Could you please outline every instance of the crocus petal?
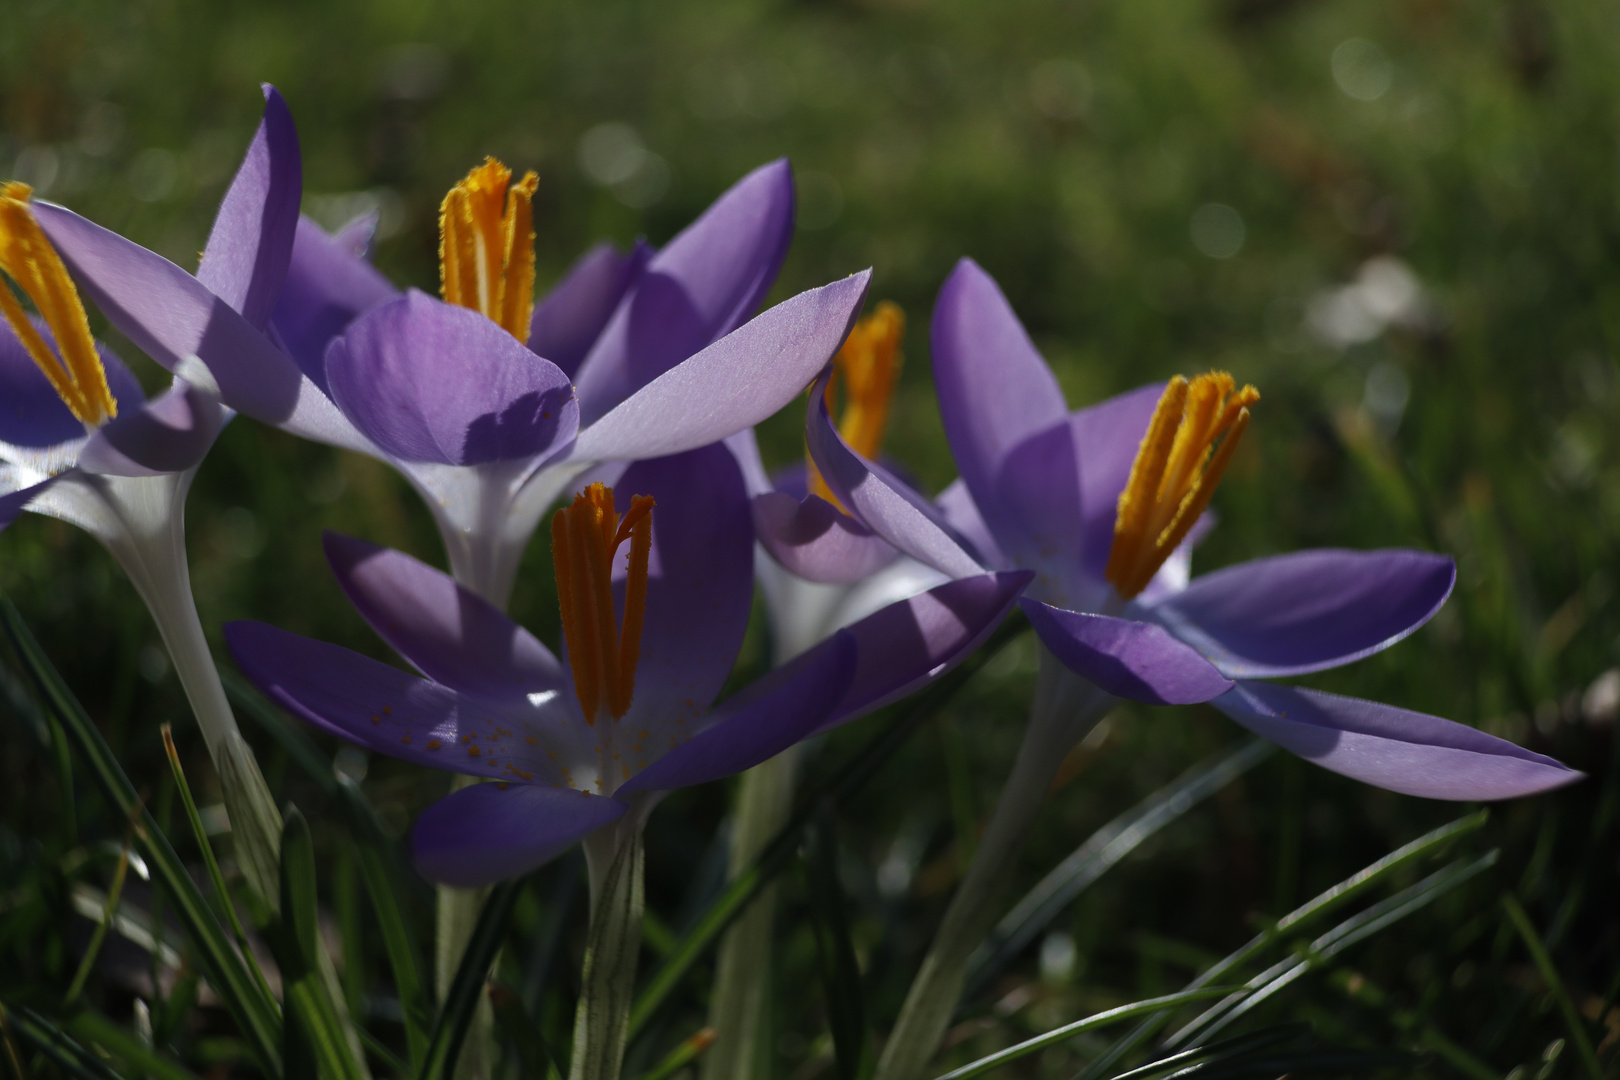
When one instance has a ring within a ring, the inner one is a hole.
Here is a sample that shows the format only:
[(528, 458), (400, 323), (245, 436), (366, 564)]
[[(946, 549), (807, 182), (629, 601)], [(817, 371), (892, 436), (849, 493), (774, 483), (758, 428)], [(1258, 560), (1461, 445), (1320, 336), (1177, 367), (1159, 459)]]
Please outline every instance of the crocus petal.
[(451, 577), (403, 553), (329, 531), (322, 536), (329, 564), (348, 598), (377, 633), (424, 674), (435, 681), (470, 696), (512, 701), (526, 700), (530, 695), (567, 689), (568, 676), (555, 656), (538, 640), (482, 598), (457, 584)]
[(852, 634), (844, 630), (751, 685), (708, 714), (705, 728), (663, 755), (619, 787), (617, 794), (685, 787), (736, 774), (778, 754), (814, 732), (846, 693), (856, 669), (857, 649)]
[(1296, 552), (1246, 562), (1194, 578), (1186, 589), (1163, 600), (1149, 613), (1232, 678), (1261, 678), (1293, 675), (1331, 668), (1373, 654), (1407, 637), (1437, 612), (1451, 592), (1457, 572), (1450, 557), (1403, 549), (1364, 551), (1321, 549)]
[(358, 214), (330, 236), (341, 248), (359, 259), (368, 260), (372, 257), (379, 216), (378, 210), (373, 209)]
[(840, 725), (906, 696), (940, 676), (980, 647), (1035, 575), (1025, 570), (981, 575), (947, 582), (919, 595), (894, 603), (846, 628), (856, 639), (858, 664), (849, 689), (819, 731)]
[(571, 441), (577, 429), (578, 408), (568, 377), (552, 364), (534, 354), (482, 314), (413, 291), (359, 318), (328, 349), (326, 367), (331, 396), (356, 427), (384, 451), (401, 460), (466, 465), (537, 458)]
[(275, 88), (266, 83), (263, 88), (266, 102), (263, 119), (220, 206), (196, 275), (203, 285), (239, 312), (254, 329), (265, 329), (288, 269), (302, 194), (301, 158), (296, 130), (286, 103)]
[(270, 321), (273, 332), (300, 368), (322, 391), (327, 391), (325, 356), (329, 344), (359, 316), (402, 295), (386, 278), (339, 237), (330, 236), (309, 218), (299, 218), (288, 272)]
[[(70, 411), (24, 347), (7, 320), (0, 320), (0, 442), (19, 447), (42, 448), (84, 438), (85, 427)], [(96, 346), (112, 392), (120, 412), (138, 408), (145, 402), (145, 396), (138, 382), (112, 350), (98, 342)], [(54, 347), (54, 339), (44, 321), (31, 315), (31, 322)]]
[(812, 389), (805, 436), (810, 453), (830, 489), (857, 520), (907, 555), (953, 578), (979, 575), (984, 569), (949, 530), (937, 509), (878, 465), (863, 459), (851, 450), (831, 422), (823, 394), (830, 372), (823, 374)]
[(834, 584), (846, 584), (858, 581), (893, 561), (900, 554), (893, 546), (818, 496), (810, 495), (801, 501), (784, 492), (767, 492), (752, 499), (753, 520), (757, 537), (768, 553), (786, 569), (805, 580)]
[(1163, 389), (1163, 384), (1151, 384), (1073, 412), (1069, 419), (1081, 472), (1081, 502), (1084, 514), (1083, 570), (1095, 580), (1102, 581), (1113, 539), (1118, 499), (1126, 484), (1134, 460)]
[(175, 387), (152, 401), (121, 411), (117, 417), (91, 435), (80, 455), (79, 465), (84, 471), (103, 475), (144, 476), (183, 471), (199, 463), (205, 457), (226, 421), (226, 413), (213, 397), (177, 379)]
[(635, 459), (669, 455), (719, 440), (765, 419), (793, 400), (838, 351), (862, 304), (871, 277), (868, 270), (844, 279), (800, 294), (776, 306), (654, 379), (602, 418), (581, 431), (572, 457), (577, 460)]
[(998, 502), (996, 484), (1005, 454), (1016, 445), (1065, 418), (1066, 408), (1060, 387), (994, 280), (971, 259), (961, 259), (942, 287), (934, 309), (931, 333), (935, 382), (945, 430), (964, 481), (994, 527)]
[(607, 322), (643, 271), (653, 249), (640, 240), (628, 254), (621, 255), (611, 244), (601, 243), (588, 250), (546, 296), (535, 304), (527, 347), (552, 362), (571, 377), (576, 374), (582, 361), (601, 335)]
[(585, 424), (594, 422), (648, 383), (742, 324), (755, 312), (776, 277), (793, 231), (793, 188), (790, 168), (784, 159), (755, 170), (740, 180), (651, 259), (635, 289), (615, 313), (577, 373)]
[(936, 498), (935, 503), (947, 525), (974, 547), (981, 563), (999, 569), (1009, 569), (1013, 564), (1000, 549), (964, 481), (959, 478), (945, 488)]
[(570, 789), (523, 783), (490, 783), (473, 785), (454, 792), (430, 806), (419, 817), (412, 830), (411, 844), (414, 865), (425, 878), (440, 884), (466, 888), (481, 887), (528, 872), (555, 858), (586, 834), (617, 819), (627, 811), (627, 805), (615, 799)]
[(1364, 782), (1405, 794), (1448, 800), (1494, 800), (1533, 794), (1569, 784), (1584, 775), (1563, 764), (1461, 724), (1384, 704), (1293, 687), (1245, 681), (1211, 703), (1245, 727), (1320, 766)]
[(0, 495), (0, 532), (7, 528), (36, 496), (40, 495), (55, 482), (56, 477), (48, 477), (41, 481)]
[(1080, 577), (1084, 539), (1084, 515), (1079, 466), (1073, 434), (1065, 418), (1010, 447), (1002, 456), (996, 475), (995, 502), (987, 521), (1000, 549), (1017, 565), (1037, 571), (1041, 579), (1036, 594), (1077, 607), (1087, 589)]
[(1019, 602), (1044, 646), (1064, 665), (1110, 694), (1146, 703), (1179, 705), (1205, 702), (1229, 690), (1234, 685), (1193, 649), (1179, 641), (1157, 624), (1061, 609), (1026, 598)]
[(348, 650), (255, 622), (233, 622), (225, 626), (226, 641), (242, 672), (280, 707), (323, 730), (369, 749), (428, 767), (500, 780), (537, 773), (548, 783), (560, 778), (538, 742), (525, 737), (538, 728), (484, 700), (469, 697)]

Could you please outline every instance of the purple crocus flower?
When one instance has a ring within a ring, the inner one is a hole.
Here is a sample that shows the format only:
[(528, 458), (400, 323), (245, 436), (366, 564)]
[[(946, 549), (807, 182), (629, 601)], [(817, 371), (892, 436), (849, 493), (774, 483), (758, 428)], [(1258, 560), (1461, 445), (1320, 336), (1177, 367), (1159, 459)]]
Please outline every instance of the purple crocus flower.
[[(493, 781), (460, 789), (423, 812), (412, 835), (417, 866), (426, 877), (451, 885), (477, 886), (517, 874), (544, 862), (586, 834), (629, 815), (636, 827), (664, 791), (734, 774), (800, 740), (899, 698), (975, 649), (1028, 581), (1027, 573), (996, 573), (951, 582), (858, 623), (715, 706), (741, 643), (751, 601), (753, 540), (745, 485), (735, 460), (721, 445), (712, 446), (630, 465), (612, 491), (594, 484), (552, 522), (568, 657), (566, 663), (484, 600), (446, 575), (398, 552), (329, 534), (326, 551), (341, 585), (371, 626), (423, 674), (418, 678), (346, 650), (254, 622), (225, 628), (231, 649), (248, 677), (291, 713), (349, 741), (417, 763)], [(630, 545), (629, 559), (613, 557), (620, 542)]]
[[(879, 539), (951, 577), (1018, 565), (1037, 573), (1028, 596), (1020, 601), (1050, 658), (1111, 695), (1154, 704), (1210, 703), (1241, 724), (1321, 766), (1390, 790), (1441, 799), (1498, 799), (1530, 794), (1570, 783), (1581, 775), (1553, 760), (1457, 723), (1373, 702), (1260, 681), (1326, 670), (1378, 652), (1410, 635), (1442, 606), (1456, 579), (1450, 558), (1409, 550), (1311, 550), (1258, 559), (1188, 580), (1186, 562), (1197, 519), (1242, 428), (1245, 399), (1220, 393), (1219, 381), (1171, 386), (1178, 402), (1201, 396), (1214, 418), (1224, 403), (1234, 427), (1211, 459), (1217, 421), (1191, 431), (1193, 405), (1168, 404), (1165, 387), (1149, 386), (1071, 413), (1054, 378), (994, 281), (972, 261), (963, 259), (940, 291), (932, 326), (935, 374), (944, 425), (963, 478), (935, 507), (883, 468), (854, 454), (831, 424), (823, 405), (811, 407), (807, 433), (812, 456), (851, 517), (832, 518), (825, 503), (810, 497), (766, 541), (804, 566), (821, 559), (817, 548), (853, 550), (846, 560), (854, 566)], [(1137, 509), (1172, 493), (1150, 532), (1122, 541), (1128, 513), (1120, 497), (1133, 482)]]
[[(249, 306), (272, 320), (268, 333), (166, 259), (58, 207), (41, 207), (40, 221), (70, 269), (117, 327), (172, 371), (199, 354), (225, 405), (296, 434), (371, 454), (395, 465), (421, 493), (438, 523), (457, 579), (504, 607), (521, 555), (546, 508), (591, 465), (676, 453), (723, 438), (768, 416), (792, 399), (835, 352), (865, 296), (866, 273), (797, 295), (749, 321), (775, 276), (792, 229), (792, 180), (783, 161), (751, 173), (657, 255), (594, 252), (530, 315), (534, 265), (527, 205), (533, 179), (508, 185), (510, 173), (491, 161), (452, 189), (443, 213), (445, 302), (412, 290), (400, 295), (358, 255), (359, 233), (328, 237), (308, 223), (296, 227), (287, 289), (249, 296)], [(297, 135), (284, 109), (266, 117), (265, 216), (295, 222), (302, 185)], [(235, 259), (246, 267), (290, 258), (281, 250), (243, 248)], [(533, 349), (556, 349), (555, 362)]]

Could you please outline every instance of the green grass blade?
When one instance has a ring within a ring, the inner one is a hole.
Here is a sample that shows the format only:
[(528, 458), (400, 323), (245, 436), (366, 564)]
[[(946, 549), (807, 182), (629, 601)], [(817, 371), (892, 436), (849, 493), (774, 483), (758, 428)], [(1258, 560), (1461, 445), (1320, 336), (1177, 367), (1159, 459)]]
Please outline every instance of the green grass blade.
[(98, 956), (108, 930), (116, 914), (129, 867), (129, 839), (127, 833), (109, 889), (101, 918), (97, 924), (77, 970), (64, 996), (64, 1007), (72, 1005), (82, 990)]
[(637, 1080), (668, 1080), (694, 1061), (705, 1050), (712, 1044), (716, 1036), (715, 1029), (705, 1027), (681, 1042), (661, 1061), (647, 1072), (641, 1075)]
[(1523, 940), (1541, 976), (1556, 1000), (1568, 1031), (1590, 1080), (1602, 1080), (1602, 1070), (1589, 1036), (1569, 994), (1541, 939), (1519, 901), (1512, 893), (1504, 893), (1501, 902), (1510, 920)]
[(423, 1064), (417, 1075), (420, 1080), (444, 1080), (451, 1076), (475, 1008), (483, 992), (488, 974), (508, 928), (517, 897), (526, 878), (504, 882), (492, 890), (485, 902), (438, 1017)]
[(98, 1013), (90, 1010), (80, 1010), (64, 1024), (67, 1031), (121, 1059), (135, 1072), (157, 1080), (199, 1080), (193, 1072), (161, 1055), (131, 1032)]
[(275, 1002), (265, 996), (208, 906), (202, 894), (149, 813), (142, 807), (136, 791), (97, 729), (45, 655), (10, 600), (0, 597), (0, 616), (16, 652), (45, 703), (47, 711), (56, 717), (86, 762), (94, 779), (118, 812), (138, 821), (134, 834), (153, 877), (175, 905), (177, 915), (195, 947), (207, 978), (228, 1008), (267, 1074), (280, 1077), (280, 1012)]
[(1270, 1026), (1227, 1039), (1200, 1045), (1153, 1061), (1115, 1076), (1110, 1080), (1144, 1080), (1200, 1062), (1228, 1058), (1261, 1049), (1266, 1049), (1295, 1039), (1309, 1031), (1308, 1025), (1297, 1022)]
[(850, 933), (845, 896), (838, 875), (835, 818), (824, 811), (813, 824), (805, 850), (805, 871), (833, 1043), (838, 1076), (843, 1080), (858, 1080), (869, 1073), (874, 1063), (866, 1019), (860, 973)]
[(22, 1041), (32, 1046), (76, 1080), (124, 1080), (121, 1076), (88, 1050), (50, 1021), (29, 1009), (20, 1007), (0, 1006), (0, 1022)]

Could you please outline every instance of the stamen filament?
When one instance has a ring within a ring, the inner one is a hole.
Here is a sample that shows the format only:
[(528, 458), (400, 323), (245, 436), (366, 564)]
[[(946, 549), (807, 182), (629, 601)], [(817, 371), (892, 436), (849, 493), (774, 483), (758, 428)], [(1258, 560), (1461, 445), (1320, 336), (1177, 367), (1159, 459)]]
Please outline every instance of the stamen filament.
[[(856, 453), (873, 460), (881, 451), (903, 360), (900, 350), (906, 322), (902, 308), (888, 300), (879, 303), (871, 315), (859, 319), (834, 360), (834, 374), (825, 391), (829, 411), (836, 410), (840, 393), (844, 404), (837, 422), (839, 433)], [(840, 505), (812, 460), (808, 464), (808, 490), (835, 505)]]
[(441, 290), (446, 302), (480, 311), (521, 341), (527, 340), (533, 305), (534, 267), (532, 201), (539, 177), (531, 170), (517, 184), (511, 184), (512, 171), (491, 156), (448, 191), (441, 205), (440, 232)]

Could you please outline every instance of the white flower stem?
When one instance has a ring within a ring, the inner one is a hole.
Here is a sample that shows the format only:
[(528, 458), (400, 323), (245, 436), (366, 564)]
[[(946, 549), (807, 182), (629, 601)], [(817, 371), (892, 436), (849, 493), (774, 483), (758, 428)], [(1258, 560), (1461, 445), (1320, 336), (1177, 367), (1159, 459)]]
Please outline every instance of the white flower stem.
[(633, 811), (615, 824), (587, 835), (583, 841), (590, 881), (591, 911), (579, 1000), (577, 1004), (569, 1080), (618, 1080), (622, 1066), (629, 1013), (633, 998), (644, 911), (644, 857), (642, 837), (643, 814)]
[(1066, 754), (1106, 713), (1112, 698), (1065, 670), (1043, 647), (1036, 692), (1025, 737), (997, 805), (968, 870), (955, 893), (885, 1045), (874, 1080), (918, 1080), (942, 1042), (961, 995), (969, 959), (994, 924), (1002, 889), (1051, 783)]

